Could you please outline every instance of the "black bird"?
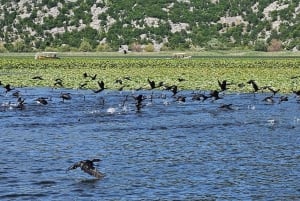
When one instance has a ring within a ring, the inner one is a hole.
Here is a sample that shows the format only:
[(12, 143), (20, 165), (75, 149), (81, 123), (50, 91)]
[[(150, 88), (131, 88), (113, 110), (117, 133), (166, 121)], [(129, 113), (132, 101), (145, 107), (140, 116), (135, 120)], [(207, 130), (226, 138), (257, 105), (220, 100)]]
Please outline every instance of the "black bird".
[(97, 82), (100, 89), (98, 90), (94, 90), (93, 89), (94, 93), (98, 93), (104, 90), (106, 88), (104, 87), (105, 85), (103, 81), (99, 81)]
[(148, 78), (147, 80), (151, 88), (151, 89), (155, 89), (156, 88), (155, 85), (155, 81), (153, 81)]
[(55, 79), (55, 81), (54, 86), (58, 86), (63, 87), (63, 81), (59, 78)]
[(87, 73), (85, 73), (87, 72), (83, 73), (83, 77), (85, 78), (89, 77)]
[(12, 96), (19, 98), (21, 95), (20, 91), (16, 91), (12, 93)]
[(172, 85), (174, 86), (171, 86), (169, 90), (174, 94), (171, 96), (175, 96), (178, 92), (178, 88), (177, 85)]
[(25, 108), (25, 99), (22, 99), (20, 96), (17, 101), (18, 102), (17, 107), (18, 108), (22, 110)]
[(219, 95), (219, 91), (215, 90), (214, 90), (210, 92), (210, 97), (214, 99), (215, 100), (222, 99)]
[(45, 80), (40, 76), (36, 76), (32, 77), (32, 79), (37, 80)]
[(280, 90), (280, 89), (275, 90), (269, 86), (266, 88), (269, 89), (273, 94), (274, 97)]
[(147, 99), (142, 95), (141, 94), (135, 97), (134, 95), (133, 97), (139, 105), (140, 104), (141, 104), (143, 100)]
[(97, 74), (93, 75), (95, 76), (91, 76), (89, 77), (93, 80), (96, 80)]
[(279, 99), (279, 104), (282, 102), (288, 101), (288, 97), (286, 96), (281, 96)]
[(9, 84), (7, 84), (3, 87), (6, 89), (6, 93), (13, 90), (15, 89), (10, 87), (12, 86)]
[(221, 91), (226, 91), (228, 89), (227, 86), (228, 85), (227, 80), (223, 80), (221, 83), (218, 79), (218, 84), (221, 89)]
[(204, 101), (209, 98), (209, 97), (204, 94), (195, 94), (192, 96), (192, 100), (203, 101)]
[(85, 160), (77, 162), (68, 168), (66, 171), (73, 170), (79, 167), (81, 168), (81, 170), (89, 174), (90, 175), (95, 177), (99, 179), (105, 176), (104, 175), (104, 174), (98, 171), (94, 166), (94, 162), (98, 162), (102, 160), (99, 159), (94, 159), (90, 160)]
[(43, 105), (47, 105), (48, 103), (48, 101), (46, 99), (48, 98), (40, 97), (36, 99), (36, 102)]
[(181, 102), (186, 102), (186, 97), (184, 96), (178, 96), (176, 100), (176, 101)]
[(119, 83), (121, 86), (123, 83), (124, 82), (120, 79), (117, 79), (116, 78), (115, 83)]
[(87, 82), (79, 84), (79, 89), (83, 89), (86, 85), (87, 87)]
[(63, 102), (65, 101), (63, 100), (71, 100), (72, 98), (70, 94), (71, 93), (61, 93), (60, 98), (62, 98)]
[(262, 100), (268, 103), (274, 104), (273, 103), (275, 102), (273, 98), (273, 95), (271, 96), (266, 97)]
[(137, 110), (137, 111), (141, 111), (140, 110), (142, 107), (142, 101), (146, 99), (144, 96), (140, 94), (141, 95), (136, 96), (138, 97), (133, 96), (133, 97), (136, 101), (136, 105), (135, 103)]
[(300, 90), (296, 91), (292, 90), (294, 91), (292, 92), (298, 96), (300, 96)]
[(180, 82), (186, 81), (186, 79), (182, 78), (181, 78), (176, 79)]
[(260, 89), (255, 81), (256, 80), (250, 80), (246, 83), (251, 84), (252, 84), (252, 86), (254, 90), (254, 92), (257, 92), (259, 89), (260, 91)]

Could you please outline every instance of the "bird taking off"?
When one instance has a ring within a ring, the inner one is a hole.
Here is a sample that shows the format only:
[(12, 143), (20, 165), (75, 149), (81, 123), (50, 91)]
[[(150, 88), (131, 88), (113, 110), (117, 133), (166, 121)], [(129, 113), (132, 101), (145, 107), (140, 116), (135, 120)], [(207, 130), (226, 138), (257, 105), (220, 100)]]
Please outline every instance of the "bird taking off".
[(90, 175), (95, 177), (99, 179), (105, 176), (104, 175), (104, 174), (98, 171), (94, 166), (94, 162), (99, 162), (102, 160), (98, 159), (95, 159), (91, 160), (85, 160), (77, 162), (68, 168), (66, 171), (73, 170), (79, 167), (81, 168), (81, 170), (89, 174)]

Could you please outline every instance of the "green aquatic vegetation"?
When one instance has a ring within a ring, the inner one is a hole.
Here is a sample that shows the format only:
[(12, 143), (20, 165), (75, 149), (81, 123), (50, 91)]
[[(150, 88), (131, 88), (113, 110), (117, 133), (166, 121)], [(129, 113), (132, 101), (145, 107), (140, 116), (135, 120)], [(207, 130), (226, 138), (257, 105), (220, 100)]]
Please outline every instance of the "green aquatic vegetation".
[[(157, 82), (163, 81), (167, 85), (178, 85), (179, 89), (202, 90), (208, 90), (219, 89), (217, 80), (226, 80), (231, 83), (229, 91), (236, 92), (248, 92), (252, 91), (251, 85), (245, 83), (252, 78), (261, 86), (271, 86), (283, 92), (291, 92), (292, 89), (300, 89), (299, 83), (300, 78), (290, 78), (300, 75), (300, 59), (296, 58), (277, 59), (269, 58), (199, 58), (183, 60), (169, 59), (139, 58), (119, 58), (109, 59), (87, 58), (65, 58), (58, 60), (36, 60), (29, 58), (13, 58), (0, 58), (0, 79), (3, 84), (9, 83), (16, 87), (28, 86), (37, 87), (54, 87), (55, 79), (59, 78), (63, 80), (64, 87), (77, 89), (82, 84), (87, 83), (83, 88), (90, 89), (98, 89), (97, 81), (103, 80), (107, 89), (118, 89), (121, 85), (115, 81), (119, 79), (123, 80), (124, 89), (127, 90), (142, 88), (149, 89), (148, 78)], [(90, 75), (98, 74), (95, 80), (83, 77), (84, 72)], [(42, 76), (44, 80), (35, 80), (31, 78), (35, 76)], [(238, 87), (242, 82), (246, 86)], [(130, 80), (124, 78), (130, 76)]]

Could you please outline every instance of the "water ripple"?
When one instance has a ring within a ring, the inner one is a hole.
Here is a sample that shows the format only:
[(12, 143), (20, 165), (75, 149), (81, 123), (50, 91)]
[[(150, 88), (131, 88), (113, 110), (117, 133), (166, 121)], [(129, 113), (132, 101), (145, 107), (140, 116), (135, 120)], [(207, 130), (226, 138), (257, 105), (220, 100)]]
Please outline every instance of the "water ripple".
[[(107, 90), (100, 94), (96, 94), (83, 90), (36, 88), (20, 88), (26, 102), (25, 109), (21, 110), (6, 105), (10, 102), (16, 104), (16, 98), (10, 94), (0, 95), (1, 139), (0, 156), (0, 200), (59, 200), (63, 199), (74, 200), (139, 200), (143, 199), (151, 200), (300, 200), (300, 162), (300, 128), (297, 98), (290, 96), (289, 101), (279, 104), (266, 104), (261, 100), (269, 94), (225, 94), (223, 99), (215, 101), (192, 101), (192, 91), (181, 91), (180, 95), (187, 96), (185, 103), (178, 103), (176, 99), (161, 91), (116, 92)], [(65, 169), (78, 160), (100, 158), (99, 168), (106, 176), (100, 180), (94, 179), (78, 169), (66, 173)], [(152, 100), (146, 99), (143, 107), (137, 112), (135, 101), (131, 96), (139, 94), (153, 98)], [(35, 99), (39, 97), (50, 97), (48, 105), (37, 104)], [(72, 99), (64, 102), (59, 98), (61, 92), (71, 93)], [(232, 109), (228, 110), (220, 107), (223, 104), (232, 104)], [(124, 105), (125, 96), (129, 97)]]

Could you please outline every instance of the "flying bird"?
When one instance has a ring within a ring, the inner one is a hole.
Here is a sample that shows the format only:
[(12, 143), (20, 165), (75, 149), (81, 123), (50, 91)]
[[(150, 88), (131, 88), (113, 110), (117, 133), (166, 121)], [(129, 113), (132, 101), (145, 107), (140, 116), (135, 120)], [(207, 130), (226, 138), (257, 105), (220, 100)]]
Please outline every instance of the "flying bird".
[(4, 87), (6, 90), (5, 94), (6, 93), (13, 90), (15, 88), (11, 88), (11, 85), (9, 84), (6, 84)]
[(33, 77), (32, 78), (32, 79), (37, 80), (45, 80), (41, 77), (43, 76), (35, 76)]
[(56, 79), (55, 80), (54, 86), (58, 86), (63, 87), (63, 83), (62, 79), (58, 78)]
[(96, 90), (92, 90), (95, 92), (93, 93), (98, 93), (104, 90), (106, 88), (104, 87), (105, 85), (103, 81), (99, 81), (97, 82), (100, 89)]
[(223, 80), (221, 83), (218, 79), (218, 84), (221, 89), (221, 91), (226, 91), (228, 88), (227, 87), (229, 84), (228, 85), (227, 80)]
[(90, 160), (84, 160), (77, 162), (68, 168), (66, 171), (73, 170), (79, 167), (81, 168), (81, 170), (89, 174), (90, 175), (95, 177), (99, 179), (103, 177), (104, 175), (104, 174), (98, 171), (94, 166), (94, 162), (99, 162), (102, 160), (98, 159), (94, 159)]
[(247, 83), (252, 85), (254, 92), (257, 92), (259, 89), (260, 91), (260, 89), (255, 81), (256, 80), (249, 80)]
[(153, 81), (148, 78), (147, 80), (151, 88), (152, 89), (156, 88), (155, 83), (155, 81)]

